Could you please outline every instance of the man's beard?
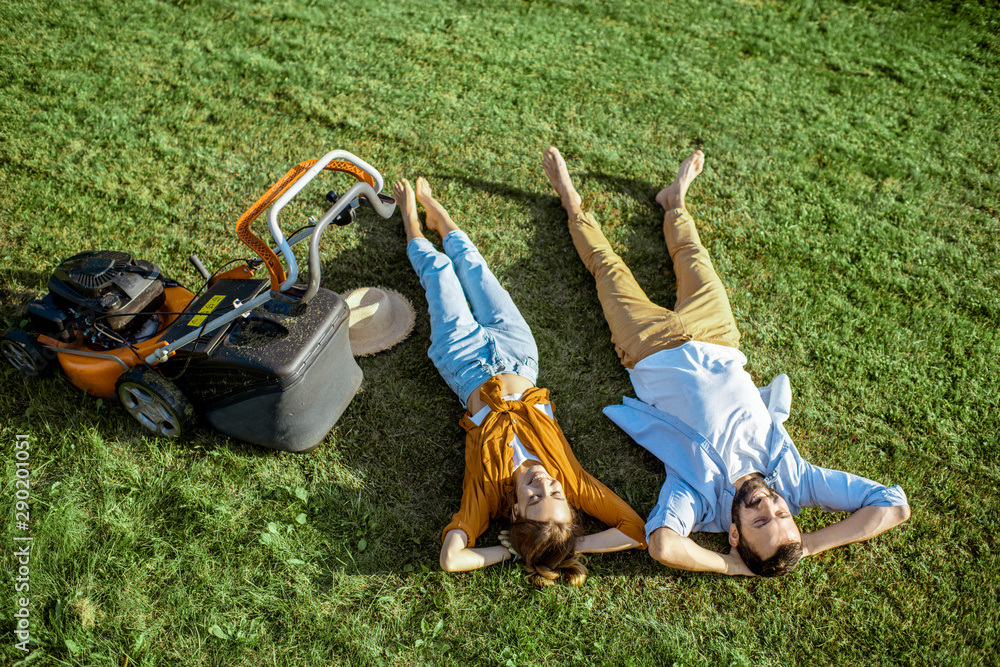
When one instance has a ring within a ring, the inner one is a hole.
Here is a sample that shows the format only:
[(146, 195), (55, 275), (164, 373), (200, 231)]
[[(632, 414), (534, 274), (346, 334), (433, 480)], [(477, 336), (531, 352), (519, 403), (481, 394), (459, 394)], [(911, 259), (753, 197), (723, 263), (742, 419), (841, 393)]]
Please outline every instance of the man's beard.
[(766, 484), (764, 478), (755, 476), (746, 481), (740, 486), (735, 495), (732, 504), (731, 513), (733, 523), (737, 524), (737, 529), (741, 528), (740, 514), (747, 505), (753, 495), (761, 489), (766, 489), (765, 494), (773, 498), (778, 497), (778, 494)]

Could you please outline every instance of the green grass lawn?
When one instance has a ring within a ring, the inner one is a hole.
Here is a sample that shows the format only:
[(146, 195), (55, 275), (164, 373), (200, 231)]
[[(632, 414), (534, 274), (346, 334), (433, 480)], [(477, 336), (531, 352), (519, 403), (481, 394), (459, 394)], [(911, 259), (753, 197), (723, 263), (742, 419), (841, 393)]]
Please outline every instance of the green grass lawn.
[[(573, 251), (562, 211), (540, 169), (543, 148), (560, 146), (586, 203), (654, 300), (669, 306), (675, 285), (653, 196), (695, 147), (708, 160), (687, 201), (727, 286), (753, 376), (761, 385), (782, 371), (791, 377), (794, 397), (788, 430), (811, 462), (904, 486), (913, 511), (909, 523), (877, 538), (812, 558), (779, 580), (734, 579), (669, 571), (638, 551), (593, 557), (585, 587), (533, 590), (515, 565), (450, 576), (438, 570), (439, 533), (459, 504), (463, 466), (462, 410), (425, 355), (430, 334), (422, 291), (406, 259), (401, 223), (368, 213), (324, 236), (323, 286), (341, 292), (360, 285), (385, 285), (406, 294), (421, 310), (412, 337), (388, 352), (363, 360), (364, 386), (319, 450), (304, 456), (276, 453), (234, 442), (202, 426), (181, 443), (147, 439), (121, 408), (76, 394), (59, 380), (25, 381), (9, 370), (0, 375), (3, 516), (0, 526), (2, 571), (15, 572), (15, 435), (31, 435), (30, 656), (15, 649), (15, 578), (3, 577), (0, 663), (40, 665), (578, 665), (996, 664), (1000, 618), (1000, 335), (1000, 11), (995, 3), (737, 0), (650, 2), (401, 0), (395, 3), (188, 0), (50, 3), (4, 0), (0, 13), (0, 320), (16, 326), (60, 260), (87, 249), (117, 249), (151, 261), (185, 284), (198, 283), (186, 257), (196, 252), (210, 269), (247, 254), (232, 231), (237, 217), (294, 163), (347, 148), (379, 168), (388, 180), (423, 175), (481, 249), (533, 328), (540, 348), (541, 384), (551, 389), (561, 423), (582, 464), (646, 516), (664, 478), (663, 467), (599, 412), (633, 391), (611, 345), (590, 276)], [(799, 526), (813, 530), (839, 517), (806, 509)], [(320, 189), (288, 219), (323, 211)], [(702, 543), (721, 549), (722, 537), (705, 535)]]

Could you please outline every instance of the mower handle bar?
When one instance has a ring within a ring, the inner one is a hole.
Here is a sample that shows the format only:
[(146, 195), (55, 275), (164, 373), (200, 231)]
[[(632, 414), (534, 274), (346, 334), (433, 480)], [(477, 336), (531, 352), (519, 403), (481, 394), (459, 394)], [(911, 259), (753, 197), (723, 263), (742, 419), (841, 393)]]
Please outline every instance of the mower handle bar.
[[(293, 235), (287, 241), (290, 246), (294, 246), (311, 236), (315, 222), (315, 218), (310, 218), (311, 224)], [(392, 197), (378, 192), (378, 198), (384, 203), (394, 207), (396, 200)], [(375, 209), (375, 206), (368, 201), (367, 197), (362, 194), (359, 198), (360, 204), (369, 208)], [(279, 249), (276, 247), (270, 249), (277, 254)]]
[(367, 182), (358, 182), (345, 192), (315, 224), (311, 234), (308, 253), (309, 279), (307, 291), (299, 298), (295, 299), (272, 289), (271, 296), (276, 299), (287, 302), (300, 303), (306, 303), (314, 297), (320, 287), (321, 273), (321, 264), (319, 250), (319, 239), (325, 229), (352, 201), (360, 196), (364, 197), (369, 205), (383, 218), (388, 218), (392, 216), (396, 207), (395, 200), (389, 197), (382, 198)]
[[(268, 224), (271, 234), (283, 256), (288, 268), (286, 280), (278, 288), (282, 293), (295, 284), (298, 277), (298, 266), (290, 245), (284, 236), (278, 224), (278, 215), (287, 203), (294, 197), (329, 164), (335, 160), (343, 160), (355, 165), (373, 178), (375, 185), (374, 190), (369, 185), (370, 197), (365, 193), (375, 209), (383, 217), (390, 217), (395, 208), (393, 207), (386, 216), (380, 208), (374, 205), (374, 201), (380, 201), (377, 195), (385, 185), (380, 173), (369, 163), (347, 151), (338, 149), (328, 153), (321, 158), (283, 192), (271, 206), (268, 213)], [(348, 202), (354, 198), (345, 195), (344, 200)]]
[(307, 290), (298, 300), (274, 289), (260, 294), (245, 303), (233, 303), (233, 310), (212, 320), (165, 346), (156, 349), (147, 356), (145, 360), (148, 364), (160, 363), (166, 360), (172, 352), (229, 323), (273, 299), (291, 303), (306, 303), (313, 298), (318, 291), (321, 277), (321, 267), (319, 251), (319, 238), (327, 226), (357, 197), (364, 196), (368, 204), (383, 218), (390, 218), (396, 209), (395, 200), (387, 196), (381, 196), (366, 182), (358, 182), (353, 186), (325, 213), (312, 230), (308, 256), (310, 277)]

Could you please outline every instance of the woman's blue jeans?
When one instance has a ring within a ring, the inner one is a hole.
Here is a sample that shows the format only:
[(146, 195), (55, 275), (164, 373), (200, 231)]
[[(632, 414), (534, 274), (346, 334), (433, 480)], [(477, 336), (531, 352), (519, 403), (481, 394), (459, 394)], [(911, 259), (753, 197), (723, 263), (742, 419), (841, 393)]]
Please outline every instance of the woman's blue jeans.
[(495, 375), (505, 373), (519, 374), (535, 384), (538, 375), (537, 346), (528, 326), (510, 297), (486, 265), (484, 258), (464, 232), (458, 230), (450, 232), (443, 240), (444, 253), (438, 252), (428, 240), (421, 238), (412, 239), (407, 246), (407, 254), (426, 293), (431, 325), (431, 342), (428, 355), (448, 385), (465, 405), (473, 390)]

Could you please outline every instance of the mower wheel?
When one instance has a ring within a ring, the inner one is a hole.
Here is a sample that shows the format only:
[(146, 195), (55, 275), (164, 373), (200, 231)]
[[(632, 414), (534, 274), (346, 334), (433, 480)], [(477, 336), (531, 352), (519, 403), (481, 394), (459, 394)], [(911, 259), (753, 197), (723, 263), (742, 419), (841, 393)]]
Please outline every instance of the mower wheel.
[(0, 339), (0, 350), (7, 362), (17, 370), (24, 377), (40, 377), (49, 369), (49, 363), (43, 353), (43, 348), (33, 336), (26, 331), (17, 328), (7, 331)]
[(155, 435), (171, 439), (180, 437), (184, 433), (194, 417), (194, 409), (192, 405), (175, 384), (158, 373), (145, 367), (135, 366), (123, 373), (116, 382), (116, 392), (123, 406), (140, 425)]

